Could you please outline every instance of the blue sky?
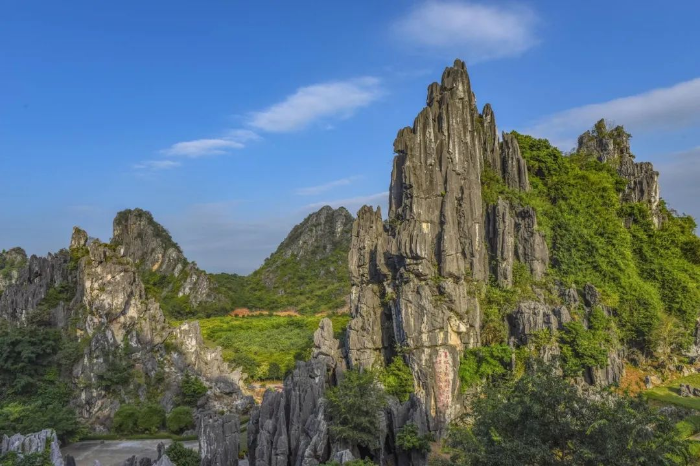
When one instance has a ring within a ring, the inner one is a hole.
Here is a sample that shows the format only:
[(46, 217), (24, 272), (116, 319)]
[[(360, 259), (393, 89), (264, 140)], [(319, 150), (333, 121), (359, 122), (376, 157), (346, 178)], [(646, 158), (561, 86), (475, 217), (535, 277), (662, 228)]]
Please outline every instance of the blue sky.
[(700, 216), (700, 55), (699, 2), (579, 2), (539, 1), (531, 3), (415, 1), (393, 2), (360, 1), (350, 2), (123, 1), (119, 2), (0, 0), (0, 202), (0, 249), (20, 245), (40, 255), (67, 246), (72, 225), (81, 225), (93, 236), (109, 240), (113, 215), (120, 209), (139, 206), (152, 211), (180, 243), (188, 256), (207, 270), (247, 273), (257, 267), (300, 219), (323, 204), (344, 205), (354, 214), (363, 203), (386, 205), (394, 137), (424, 105), (426, 89), (457, 56), (466, 60), (479, 104), (492, 103), (499, 128), (542, 136), (569, 150), (577, 136), (602, 116), (624, 125), (633, 133), (632, 148), (638, 159), (652, 161), (661, 172), (662, 196), (677, 210)]

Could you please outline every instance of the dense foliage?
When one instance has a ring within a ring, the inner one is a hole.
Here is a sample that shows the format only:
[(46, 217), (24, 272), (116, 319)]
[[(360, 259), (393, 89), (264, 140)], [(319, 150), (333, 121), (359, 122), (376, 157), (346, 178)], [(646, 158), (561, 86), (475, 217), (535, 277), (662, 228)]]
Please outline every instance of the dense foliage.
[(117, 433), (127, 435), (138, 433), (154, 434), (162, 428), (165, 422), (165, 410), (159, 405), (155, 403), (149, 403), (144, 405), (140, 405), (122, 404), (114, 415), (112, 426), (112, 430)]
[(191, 375), (192, 374), (186, 372), (180, 384), (180, 398), (182, 403), (188, 406), (196, 406), (199, 399), (207, 393), (207, 388), (199, 377)]
[[(241, 318), (221, 317), (199, 320), (205, 340), (222, 347), (224, 358), (233, 364), (241, 367), (252, 378), (258, 380), (277, 380), (293, 369), (296, 360), (308, 360), (313, 343), (313, 335), (322, 317), (318, 316), (280, 316), (260, 315)], [(341, 336), (350, 317), (345, 315), (329, 315), (337, 338)]]
[(348, 371), (339, 385), (330, 389), (326, 393), (330, 423), (330, 433), (334, 441), (339, 441), (372, 449), (378, 445), (379, 437), (379, 414), (386, 403), (386, 395), (377, 382), (375, 374), (371, 371)]
[(512, 351), (510, 347), (504, 344), (479, 347), (466, 350), (464, 355), (460, 362), (459, 375), (462, 389), (465, 390), (485, 380), (489, 380), (507, 373), (511, 359)]
[(585, 394), (555, 373), (550, 367), (544, 366), (516, 381), (507, 381), (489, 386), (482, 395), (475, 398), (473, 405), (473, 415), (470, 426), (453, 427), (447, 441), (452, 453), (452, 461), (447, 464), (480, 466), (537, 465), (663, 465), (686, 464), (688, 446), (679, 437), (672, 421), (657, 412), (641, 399), (617, 396), (604, 392)]
[(4, 455), (0, 456), (0, 466), (53, 466), (50, 456), (50, 450), (47, 450), (40, 452), (22, 455), (15, 452), (10, 452)]
[(414, 383), (413, 376), (410, 369), (400, 356), (396, 356), (389, 365), (382, 369), (379, 377), (385, 389), (387, 394), (394, 396), (402, 402), (408, 401), (410, 394), (414, 392)]
[(181, 442), (174, 442), (166, 448), (166, 454), (175, 466), (200, 466), (200, 461), (199, 454), (195, 451), (185, 447)]
[(565, 156), (547, 141), (515, 133), (530, 174), (531, 192), (518, 194), (517, 202), (533, 206), (537, 212), (539, 227), (546, 234), (553, 266), (549, 280), (559, 280), (566, 284), (580, 286), (590, 282), (602, 292), (604, 304), (613, 309), (617, 333), (622, 341), (649, 354), (658, 349), (661, 342), (660, 326), (666, 316), (676, 318), (683, 330), (665, 343), (677, 348), (688, 346), (700, 304), (700, 267), (697, 253), (700, 249), (700, 241), (694, 234), (695, 224), (691, 217), (677, 215), (661, 204), (660, 209), (664, 220), (660, 228), (654, 228), (649, 207), (641, 204), (620, 205), (620, 194), (627, 185), (611, 164), (598, 162), (593, 155), (580, 153)]
[(420, 434), (416, 425), (412, 423), (407, 423), (399, 429), (396, 438), (396, 443), (399, 448), (404, 451), (407, 452), (415, 451), (423, 453), (428, 453), (431, 451), (430, 440), (429, 436)]
[(0, 325), (0, 406), (0, 434), (29, 433), (38, 431), (48, 427), (55, 430), (60, 439), (65, 440), (75, 437), (83, 430), (68, 402), (72, 394), (69, 386), (66, 382), (67, 376), (79, 353), (79, 345), (62, 334), (59, 330), (40, 326), (31, 326), (18, 328)]
[(176, 434), (180, 434), (185, 431), (194, 428), (195, 424), (193, 416), (192, 409), (184, 406), (180, 406), (173, 409), (168, 415), (166, 421), (166, 426), (169, 432)]

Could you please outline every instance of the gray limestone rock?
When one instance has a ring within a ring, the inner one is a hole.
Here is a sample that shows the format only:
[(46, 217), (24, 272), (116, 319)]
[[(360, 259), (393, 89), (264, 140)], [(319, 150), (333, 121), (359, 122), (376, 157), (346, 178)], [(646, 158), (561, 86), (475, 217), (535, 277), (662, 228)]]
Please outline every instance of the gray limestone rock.
[(199, 449), (201, 460), (201, 466), (238, 466), (238, 461), (240, 426), (238, 416), (234, 414), (219, 415), (212, 412), (205, 412), (200, 415), (198, 426)]
[(11, 452), (15, 452), (21, 455), (25, 455), (37, 453), (41, 453), (48, 449), (50, 460), (53, 466), (64, 466), (64, 461), (61, 454), (58, 439), (53, 429), (46, 429), (38, 432), (25, 435), (17, 434), (10, 437), (3, 435), (0, 444), (0, 456)]
[(515, 222), (511, 213), (510, 203), (500, 197), (496, 204), (488, 206), (487, 213), (486, 232), (488, 240), (490, 257), (491, 273), (496, 279), (497, 285), (508, 288), (512, 286), (513, 276), (512, 277), (515, 257)]
[(553, 334), (560, 330), (564, 325), (572, 320), (567, 308), (563, 306), (552, 307), (539, 302), (530, 301), (526, 301), (518, 304), (517, 308), (507, 317), (510, 337), (515, 342), (522, 345), (528, 344), (532, 335), (539, 331), (547, 329)]

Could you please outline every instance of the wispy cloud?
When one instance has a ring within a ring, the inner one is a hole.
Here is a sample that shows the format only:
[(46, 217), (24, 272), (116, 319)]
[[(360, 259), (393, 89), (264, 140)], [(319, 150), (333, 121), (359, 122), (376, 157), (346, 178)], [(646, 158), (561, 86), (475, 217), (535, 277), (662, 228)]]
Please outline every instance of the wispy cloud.
[(150, 170), (155, 171), (172, 169), (181, 166), (181, 164), (179, 161), (167, 160), (146, 160), (133, 165), (133, 168), (139, 170)]
[(691, 215), (696, 219), (700, 219), (700, 205), (696, 202), (700, 197), (700, 184), (698, 180), (700, 176), (700, 146), (688, 150), (652, 157), (656, 160), (655, 167), (660, 173), (661, 196), (668, 201), (669, 206), (680, 212)]
[(347, 118), (360, 108), (364, 107), (378, 99), (381, 94), (378, 77), (362, 77), (350, 80), (321, 83), (299, 88), (296, 92), (280, 102), (264, 110), (251, 113), (249, 123), (251, 127), (268, 132), (289, 132), (304, 129), (314, 122), (329, 118)]
[(330, 190), (337, 187), (342, 186), (346, 186), (361, 178), (360, 176), (351, 176), (315, 186), (300, 188), (295, 191), (296, 194), (304, 196), (313, 195), (317, 195)]
[(173, 145), (169, 148), (161, 151), (164, 155), (176, 157), (197, 158), (205, 156), (218, 155), (224, 154), (236, 149), (241, 149), (245, 147), (245, 143), (249, 141), (259, 139), (258, 135), (252, 131), (243, 129), (228, 131), (225, 136), (220, 138), (206, 139), (200, 139), (189, 141), (179, 142)]
[(623, 125), (630, 132), (656, 132), (677, 129), (700, 123), (700, 77), (692, 80), (679, 83), (669, 87), (655, 89), (631, 96), (614, 99), (606, 102), (586, 105), (553, 114), (543, 118), (528, 129), (526, 133), (548, 138), (554, 143), (565, 149), (570, 149), (575, 143), (575, 138), (602, 117)]
[(388, 191), (378, 193), (364, 196), (360, 196), (349, 198), (317, 202), (306, 205), (303, 209), (306, 210), (313, 210), (328, 205), (335, 208), (344, 207), (351, 211), (354, 209), (366, 204), (371, 204), (377, 202), (385, 203), (388, 199)]
[(453, 56), (465, 57), (470, 62), (481, 61), (519, 55), (539, 43), (535, 33), (535, 27), (539, 19), (534, 11), (525, 6), (514, 4), (501, 6), (451, 1), (426, 1), (410, 10), (393, 24), (392, 32), (399, 41), (432, 50), (442, 51)]

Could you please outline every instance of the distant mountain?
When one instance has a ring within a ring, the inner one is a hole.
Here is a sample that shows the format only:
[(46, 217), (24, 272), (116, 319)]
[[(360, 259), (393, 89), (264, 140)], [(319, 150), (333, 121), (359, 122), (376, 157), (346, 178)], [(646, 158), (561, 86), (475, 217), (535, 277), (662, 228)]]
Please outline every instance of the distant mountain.
[(217, 286), (217, 292), (227, 297), (232, 307), (237, 308), (261, 309), (270, 311), (295, 310), (301, 313), (312, 313), (337, 310), (346, 306), (350, 288), (348, 265), (348, 255), (351, 241), (353, 217), (344, 207), (336, 209), (326, 206), (307, 217), (293, 229), (273, 254), (268, 257), (262, 266), (247, 277), (228, 274), (218, 274), (212, 276)]

